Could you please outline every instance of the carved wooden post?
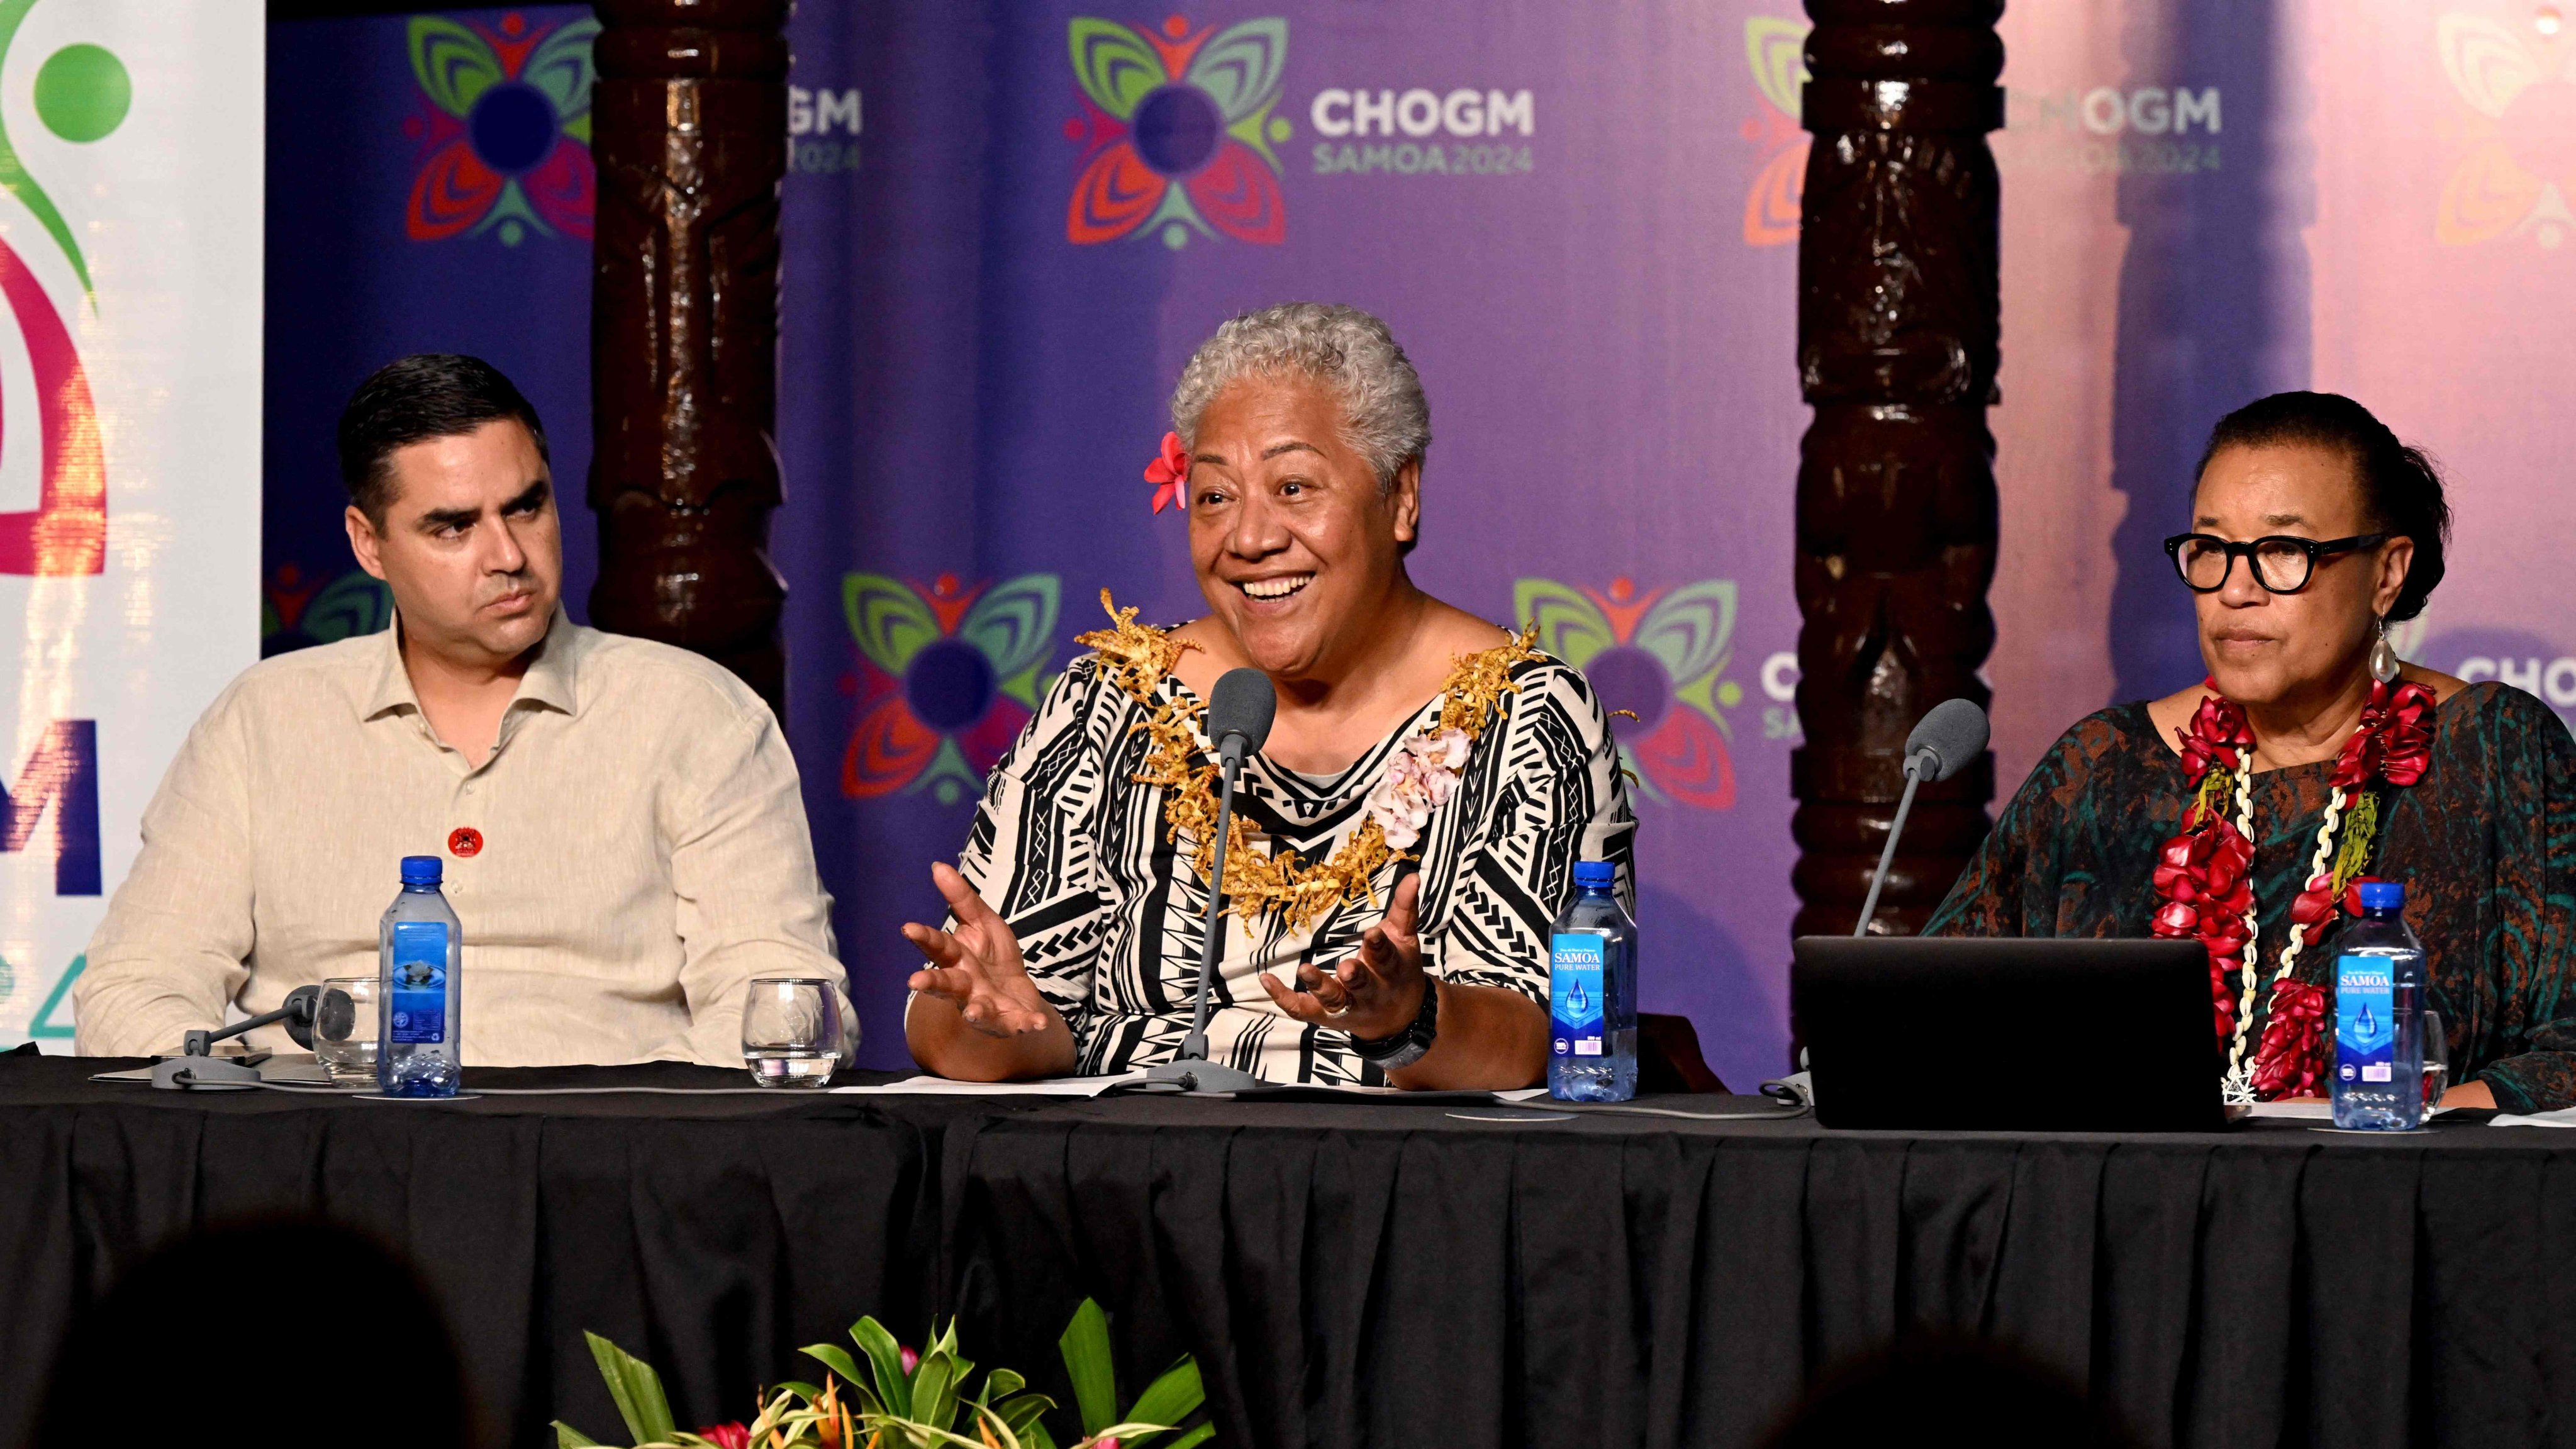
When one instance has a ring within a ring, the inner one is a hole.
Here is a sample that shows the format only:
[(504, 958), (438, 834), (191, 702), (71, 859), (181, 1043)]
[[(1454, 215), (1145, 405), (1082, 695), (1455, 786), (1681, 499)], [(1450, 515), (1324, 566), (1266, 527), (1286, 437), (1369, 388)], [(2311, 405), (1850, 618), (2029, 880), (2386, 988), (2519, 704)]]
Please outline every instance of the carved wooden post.
[[(1792, 759), (1799, 934), (1850, 932), (1902, 789), (1902, 744), (1930, 706), (1960, 695), (1985, 705), (1990, 693), (1976, 676), (1995, 634), (1986, 598), (1998, 537), (1991, 437), (1985, 424), (1998, 366), (1998, 185), (1985, 133), (2002, 125), (2000, 0), (1811, 0), (1803, 123), (1815, 136), (1806, 173), (1800, 246), (1799, 371), (1815, 420), (1804, 438), (1797, 490), (1795, 584), (1802, 612), (1798, 705), (1807, 743)], [(1984, 835), (1993, 785), (1990, 755), (1959, 777), (1920, 792), (1872, 931), (1918, 931)]]
[(775, 424), (780, 189), (786, 166), (787, 0), (598, 0), (593, 142), (599, 178), (593, 301), (594, 459), (588, 497), (601, 525), (600, 574), (590, 600), (596, 626), (685, 646), (725, 664), (781, 710), (785, 659), (778, 629), (786, 588), (766, 555), (769, 515), (782, 499)]

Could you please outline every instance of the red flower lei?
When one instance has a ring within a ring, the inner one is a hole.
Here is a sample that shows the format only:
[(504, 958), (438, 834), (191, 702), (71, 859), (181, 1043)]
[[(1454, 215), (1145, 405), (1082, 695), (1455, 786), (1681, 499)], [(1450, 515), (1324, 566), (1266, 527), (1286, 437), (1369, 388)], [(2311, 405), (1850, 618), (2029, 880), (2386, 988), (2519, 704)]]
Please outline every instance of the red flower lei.
[[(2232, 998), (2231, 981), (2244, 973), (2256, 926), (2252, 888), (2253, 848), (2245, 833), (2219, 804), (2241, 787), (2255, 741), (2242, 709), (2213, 690), (2177, 733), (2184, 769), (2196, 793), (2184, 812), (2181, 832), (2163, 844), (2153, 880), (2160, 905), (2150, 927), (2157, 937), (2201, 940), (2209, 954), (2214, 1028), (2223, 1048), (2237, 1035), (2240, 1004)], [(2339, 795), (2320, 838), (2328, 868), (2312, 877), (2291, 907), (2292, 936), (2272, 987), (2266, 1024), (2248, 1072), (2253, 1094), (2262, 1099), (2315, 1094), (2323, 1081), (2322, 1039), (2331, 1000), (2321, 988), (2296, 978), (2287, 968), (2302, 941), (2342, 911), (2358, 915), (2358, 870), (2367, 850), (2333, 850), (2334, 815), (2348, 794), (2382, 782), (2400, 788), (2418, 783), (2429, 764), (2435, 706), (2432, 692), (2419, 684), (2374, 683), (2357, 728), (2338, 755), (2330, 783)]]

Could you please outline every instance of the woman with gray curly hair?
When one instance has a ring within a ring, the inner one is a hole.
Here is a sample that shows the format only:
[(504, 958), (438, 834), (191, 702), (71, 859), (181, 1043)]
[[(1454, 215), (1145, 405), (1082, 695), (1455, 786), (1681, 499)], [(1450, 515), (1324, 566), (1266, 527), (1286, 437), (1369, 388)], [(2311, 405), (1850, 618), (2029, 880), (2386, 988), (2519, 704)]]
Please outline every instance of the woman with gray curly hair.
[(1418, 588), (1403, 561), (1419, 534), (1429, 414), (1418, 375), (1381, 320), (1350, 307), (1298, 303), (1236, 316), (1197, 350), (1176, 386), (1164, 456), (1148, 474), (1181, 497), (1207, 615), (1165, 631), (1115, 611), (993, 772), (959, 866), (932, 871), (953, 913), (944, 928), (904, 927), (927, 964), (912, 976), (906, 1035), (917, 1062), (940, 1075), (980, 1080), (1123, 1072), (1173, 1059), (1188, 1031), (1212, 885), (1204, 845), (1214, 826), (1202, 701), (1227, 670), (1257, 667), (1277, 688), (1278, 714), (1265, 746), (1245, 764), (1222, 890), (1225, 919), (1209, 1027), (1209, 1059), (1274, 1081), (1380, 1083), (1409, 1088), (1519, 1088), (1539, 1080), (1549, 1059), (1548, 934), (1581, 861), (1608, 861), (1628, 902), (1633, 818), (1605, 715), (1579, 671)]

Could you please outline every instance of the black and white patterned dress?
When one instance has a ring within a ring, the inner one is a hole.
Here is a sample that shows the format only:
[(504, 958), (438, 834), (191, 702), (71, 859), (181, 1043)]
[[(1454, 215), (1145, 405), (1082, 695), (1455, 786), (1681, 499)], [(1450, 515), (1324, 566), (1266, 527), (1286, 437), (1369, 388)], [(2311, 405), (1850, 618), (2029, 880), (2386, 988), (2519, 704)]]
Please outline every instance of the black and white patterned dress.
[[(1514, 684), (1470, 753), (1452, 798), (1434, 811), (1420, 841), (1376, 875), (1377, 903), (1342, 901), (1300, 933), (1272, 909), (1248, 926), (1231, 911), (1223, 919), (1218, 978), (1211, 988), (1210, 1058), (1272, 1081), (1380, 1082), (1341, 1032), (1306, 1025), (1279, 1012), (1253, 977), (1264, 972), (1289, 980), (1300, 963), (1332, 964), (1354, 952), (1402, 873), (1421, 870), (1420, 927), (1427, 970), (1445, 980), (1505, 987), (1547, 1004), (1548, 928), (1571, 894), (1575, 861), (1607, 858), (1618, 865), (1618, 897), (1633, 908), (1632, 850), (1635, 821), (1606, 716), (1581, 672), (1542, 654), (1513, 667)], [(989, 778), (959, 869), (1017, 935), (1032, 979), (1072, 1028), (1082, 1074), (1122, 1073), (1174, 1058), (1189, 1028), (1209, 892), (1164, 828), (1162, 789), (1134, 783), (1149, 750), (1146, 707), (1113, 685), (1094, 656), (1071, 665)], [(1327, 860), (1367, 820), (1365, 802), (1399, 745), (1438, 718), (1437, 696), (1336, 777), (1308, 777), (1254, 755), (1243, 770), (1236, 810), (1263, 850), (1292, 849), (1303, 862)], [(1155, 688), (1156, 705), (1190, 692), (1167, 674)]]

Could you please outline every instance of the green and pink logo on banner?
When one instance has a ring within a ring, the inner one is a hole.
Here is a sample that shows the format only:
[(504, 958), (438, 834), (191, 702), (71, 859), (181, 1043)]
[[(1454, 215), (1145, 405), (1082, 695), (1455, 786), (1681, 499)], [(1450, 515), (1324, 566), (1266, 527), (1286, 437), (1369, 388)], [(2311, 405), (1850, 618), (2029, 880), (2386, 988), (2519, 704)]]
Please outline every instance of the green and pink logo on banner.
[(493, 233), (506, 246), (516, 246), (530, 234), (590, 240), (596, 208), (595, 171), (589, 149), (595, 19), (543, 27), (511, 11), (493, 29), (436, 15), (413, 16), (406, 29), (407, 46), (422, 105), (403, 127), (421, 146), (420, 168), (409, 194), (405, 226), (410, 239), (422, 242)]
[(1638, 591), (1632, 579), (1618, 577), (1605, 592), (1532, 577), (1519, 580), (1514, 589), (1513, 617), (1537, 623), (1540, 647), (1584, 671), (1606, 710), (1625, 712), (1613, 724), (1626, 765), (1646, 799), (1706, 809), (1729, 810), (1736, 801), (1736, 777), (1729, 746), (1732, 728), (1724, 712), (1742, 702), (1742, 686), (1723, 677), (1731, 660), (1738, 590), (1731, 580), (1704, 580), (1675, 588)]
[(1067, 218), (1067, 239), (1077, 245), (1153, 235), (1175, 250), (1185, 246), (1193, 235), (1275, 245), (1285, 240), (1286, 218), (1274, 145), (1293, 134), (1290, 122), (1272, 114), (1279, 97), (1287, 47), (1287, 20), (1271, 16), (1192, 32), (1186, 18), (1172, 14), (1153, 30), (1088, 16), (1072, 19), (1067, 39), (1082, 112), (1064, 122), (1064, 132), (1081, 150)]
[(940, 574), (929, 586), (870, 572), (844, 578), (844, 614), (863, 661), (851, 686), (859, 697), (858, 716), (844, 756), (841, 785), (846, 798), (861, 799), (927, 791), (944, 806), (974, 795), (1043, 698), (1060, 601), (1059, 578), (1047, 573), (966, 586), (953, 574)]
[[(0, 514), (0, 574), (27, 576), (95, 575), (104, 571), (107, 515), (104, 456), (97, 412), (83, 363), (62, 314), (16, 250), (0, 237), (0, 288), (26, 349), (36, 402), (40, 479), (37, 509)], [(103, 46), (76, 44), (60, 48), (37, 68), (32, 95), (34, 113), (48, 131), (69, 144), (89, 144), (105, 139), (124, 121), (132, 102), (131, 78), (123, 63)], [(96, 294), (86, 255), (56, 203), (25, 166), (4, 129), (0, 129), (0, 187), (24, 207), (58, 248), (95, 310)], [(37, 0), (0, 0), (0, 68), (24, 18)]]

